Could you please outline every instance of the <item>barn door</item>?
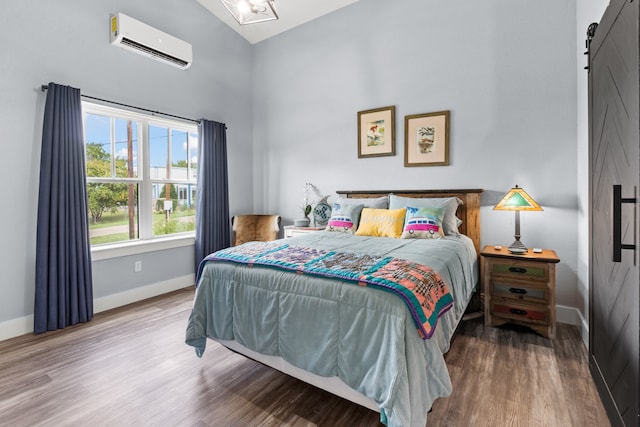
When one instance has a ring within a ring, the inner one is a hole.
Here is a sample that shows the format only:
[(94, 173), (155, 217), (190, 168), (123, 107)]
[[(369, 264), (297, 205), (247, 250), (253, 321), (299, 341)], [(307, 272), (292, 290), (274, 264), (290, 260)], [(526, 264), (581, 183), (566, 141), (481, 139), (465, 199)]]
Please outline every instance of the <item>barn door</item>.
[(591, 244), (590, 327), (590, 368), (599, 392), (613, 425), (639, 426), (639, 332), (640, 285), (638, 239), (639, 228), (637, 199), (640, 195), (640, 176), (639, 163), (640, 149), (639, 82), (639, 0), (612, 0), (597, 28), (589, 45), (589, 108), (591, 180)]

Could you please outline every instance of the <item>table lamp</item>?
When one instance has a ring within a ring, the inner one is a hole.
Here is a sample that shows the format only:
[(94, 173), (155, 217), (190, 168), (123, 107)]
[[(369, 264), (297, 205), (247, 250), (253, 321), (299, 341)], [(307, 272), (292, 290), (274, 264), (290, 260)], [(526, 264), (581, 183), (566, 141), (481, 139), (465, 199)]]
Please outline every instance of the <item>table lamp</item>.
[(522, 253), (527, 252), (527, 248), (520, 240), (520, 211), (541, 211), (543, 210), (535, 200), (521, 188), (516, 185), (494, 206), (493, 210), (500, 210), (515, 211), (515, 241), (509, 246), (508, 250), (513, 253)]

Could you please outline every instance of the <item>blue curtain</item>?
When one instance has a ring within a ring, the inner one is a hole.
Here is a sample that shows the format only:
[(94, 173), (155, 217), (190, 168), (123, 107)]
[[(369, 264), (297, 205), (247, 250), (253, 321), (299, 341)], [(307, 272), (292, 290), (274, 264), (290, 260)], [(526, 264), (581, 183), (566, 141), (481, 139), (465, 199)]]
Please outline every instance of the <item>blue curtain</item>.
[(230, 246), (230, 228), (228, 182), (226, 128), (225, 124), (202, 119), (199, 124), (198, 165), (198, 183), (196, 197), (196, 210), (195, 269), (197, 273), (199, 264), (208, 254)]
[(36, 334), (91, 320), (93, 313), (93, 299), (90, 245), (89, 241), (84, 148), (80, 89), (49, 83), (44, 114), (40, 172), (37, 227), (35, 289), (34, 330)]

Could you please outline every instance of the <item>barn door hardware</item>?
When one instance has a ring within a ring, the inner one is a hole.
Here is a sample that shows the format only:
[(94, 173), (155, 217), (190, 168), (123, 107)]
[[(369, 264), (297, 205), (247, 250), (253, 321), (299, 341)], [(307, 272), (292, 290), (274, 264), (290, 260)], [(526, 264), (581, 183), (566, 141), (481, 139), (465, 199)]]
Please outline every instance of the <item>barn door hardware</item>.
[(591, 42), (595, 34), (596, 29), (598, 25), (598, 23), (593, 23), (588, 26), (587, 33), (587, 39), (585, 42), (585, 46), (587, 50), (583, 54), (587, 56), (587, 66), (584, 67), (584, 69), (589, 70), (590, 68), (590, 48)]
[[(630, 198), (622, 198), (622, 185), (613, 185), (613, 262), (621, 262), (622, 254), (622, 250), (636, 250), (636, 244), (622, 244), (622, 203), (636, 203), (636, 197)], [(634, 241), (635, 239), (635, 229), (634, 231)], [(635, 187), (634, 189), (634, 197), (635, 195)], [(635, 220), (634, 222), (634, 228), (635, 226)], [(635, 256), (634, 258), (634, 264), (635, 262)]]

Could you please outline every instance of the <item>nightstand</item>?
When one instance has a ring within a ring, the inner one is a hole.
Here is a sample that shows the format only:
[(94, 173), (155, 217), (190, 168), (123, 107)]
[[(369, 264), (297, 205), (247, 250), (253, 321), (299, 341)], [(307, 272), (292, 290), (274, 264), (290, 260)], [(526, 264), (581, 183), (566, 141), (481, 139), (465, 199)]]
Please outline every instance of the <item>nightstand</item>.
[(508, 323), (526, 326), (549, 338), (554, 338), (556, 323), (555, 291), (556, 279), (556, 265), (560, 260), (553, 250), (545, 249), (540, 253), (533, 253), (532, 249), (521, 255), (511, 254), (505, 246), (498, 250), (493, 246), (485, 246), (481, 252), (481, 274), (484, 299), (485, 325), (497, 326)]
[(284, 237), (289, 238), (298, 235), (313, 232), (321, 231), (325, 229), (325, 227), (301, 227), (290, 225), (286, 225), (288, 226), (284, 226)]

